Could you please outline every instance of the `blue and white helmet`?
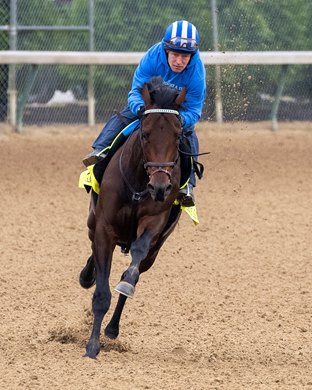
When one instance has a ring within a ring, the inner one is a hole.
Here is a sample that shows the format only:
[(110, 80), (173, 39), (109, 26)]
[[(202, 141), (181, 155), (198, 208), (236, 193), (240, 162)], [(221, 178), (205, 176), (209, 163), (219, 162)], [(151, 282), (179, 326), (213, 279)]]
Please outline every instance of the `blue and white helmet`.
[(165, 48), (170, 50), (184, 52), (193, 54), (197, 52), (199, 43), (199, 35), (195, 26), (191, 23), (182, 19), (171, 24), (167, 29), (164, 36), (163, 41)]

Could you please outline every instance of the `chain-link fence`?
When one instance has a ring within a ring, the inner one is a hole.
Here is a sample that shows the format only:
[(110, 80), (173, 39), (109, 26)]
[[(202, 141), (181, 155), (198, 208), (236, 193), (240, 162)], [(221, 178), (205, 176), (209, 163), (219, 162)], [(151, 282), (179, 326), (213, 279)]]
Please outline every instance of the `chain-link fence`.
[[(177, 19), (188, 19), (197, 26), (201, 37), (201, 51), (215, 50), (212, 25), (213, 3), (217, 6), (218, 46), (219, 51), (274, 51), (311, 50), (312, 16), (312, 2), (308, 0), (195, 0), (191, 2), (180, 0), (165, 1), (107, 0), (2, 0), (0, 6), (0, 49), (63, 51), (145, 51), (153, 44), (161, 39), (167, 26)], [(239, 66), (229, 65), (220, 67), (223, 116), (225, 120), (265, 120), (269, 118), (272, 108), (272, 100), (282, 81), (284, 86), (279, 112), (279, 120), (312, 120), (312, 65), (271, 66)], [(8, 118), (8, 91), (13, 68), (18, 98), (32, 79), (32, 83), (23, 113), (23, 122), (27, 124), (58, 123), (87, 123), (88, 110), (87, 103), (88, 82), (90, 75), (88, 66), (44, 65), (34, 71), (29, 65), (8, 66), (0, 65), (0, 121)], [(115, 111), (119, 110), (125, 105), (135, 66), (94, 66), (94, 87), (96, 103), (96, 122), (103, 122)], [(215, 66), (207, 66), (207, 95), (203, 115), (203, 119), (215, 119)]]

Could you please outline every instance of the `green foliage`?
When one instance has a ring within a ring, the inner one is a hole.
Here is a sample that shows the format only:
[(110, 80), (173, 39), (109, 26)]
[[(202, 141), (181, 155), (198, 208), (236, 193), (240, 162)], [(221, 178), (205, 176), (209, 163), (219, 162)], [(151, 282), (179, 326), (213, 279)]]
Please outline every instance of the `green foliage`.
[[(157, 2), (130, 0), (119, 0), (117, 3), (110, 0), (98, 0), (95, 4), (95, 39), (97, 51), (145, 51), (152, 45), (161, 40), (167, 26), (174, 21), (179, 19), (186, 18), (198, 26), (202, 37), (202, 47), (208, 48), (209, 41), (206, 37), (210, 37), (208, 23), (210, 10), (205, 0), (201, 0), (196, 2), (186, 2), (183, 0), (179, 0), (172, 2)], [(117, 109), (121, 107), (126, 103), (127, 95), (131, 85), (134, 68), (127, 66), (121, 66), (117, 67), (103, 67), (96, 74), (96, 82), (95, 80), (97, 102), (102, 106), (108, 107), (109, 110)], [(110, 102), (114, 102), (114, 106), (110, 106)]]
[[(312, 4), (305, 0), (289, 1), (283, 0), (272, 2), (264, 0), (219, 0), (218, 17), (220, 51), (276, 51), (281, 50), (286, 51), (311, 50), (311, 30)], [(278, 86), (280, 74), (280, 66), (233, 66), (229, 67), (222, 67), (222, 87), (224, 107), (230, 111), (231, 116), (238, 117), (244, 110), (256, 104), (259, 99), (259, 94), (264, 93), (274, 95)], [(295, 66), (288, 69), (287, 82), (284, 92), (293, 95), (298, 95), (298, 79), (300, 83), (300, 92), (306, 95), (311, 95), (312, 85), (308, 67)]]
[[(0, 4), (0, 26), (3, 25), (1, 26), (9, 25), (9, 0), (2, 0)], [(0, 50), (8, 50), (9, 46), (9, 37), (8, 33), (4, 31), (0, 31)]]
[[(88, 25), (88, 2), (84, 0), (75, 0), (64, 7), (56, 6), (55, 1), (27, 0), (19, 0), (18, 5), (18, 21), (19, 25), (34, 26), (77, 26), (84, 27)], [(47, 31), (41, 30), (39, 31), (23, 31), (19, 33), (18, 42), (18, 48), (21, 50), (78, 50), (88, 50), (88, 33), (85, 31)]]
[[(6, 117), (7, 103), (7, 98), (6, 93), (7, 95), (8, 73), (8, 65), (0, 65), (0, 120)], [(9, 0), (2, 0), (0, 3), (0, 25), (9, 25)], [(0, 31), (0, 50), (9, 50), (9, 37), (7, 31)]]
[[(161, 40), (167, 26), (174, 21), (180, 19), (187, 19), (196, 25), (200, 33), (202, 51), (213, 50), (210, 0), (196, 0), (192, 1), (178, 0), (167, 1), (129, 0), (94, 0), (94, 42), (96, 51), (145, 51), (153, 44)], [(312, 2), (305, 0), (290, 1), (286, 0), (271, 1), (263, 0), (217, 0), (218, 14), (219, 44), (220, 50), (231, 51), (296, 50), (310, 50), (312, 29)], [(274, 94), (279, 82), (280, 66), (223, 66), (221, 70), (222, 78), (222, 96), (226, 109), (232, 116), (236, 117), (258, 101), (260, 93)], [(18, 25), (64, 26), (89, 26), (88, 0), (18, 0)], [(108, 111), (118, 110), (126, 103), (127, 93), (131, 85), (134, 66), (103, 66), (96, 67), (94, 84), (97, 103), (100, 109)], [(85, 51), (89, 50), (90, 38), (88, 31), (38, 31), (18, 32), (18, 50), (62, 50)], [(79, 81), (77, 82), (77, 67), (58, 66), (55, 78), (63, 88), (79, 89), (80, 93), (87, 94), (88, 71), (87, 67), (79, 66)], [(289, 68), (285, 92), (296, 96), (299, 84), (302, 94), (309, 96), (312, 89), (311, 66)], [(9, 0), (2, 0), (0, 4), (0, 24), (9, 24)], [(208, 67), (207, 85), (210, 90), (214, 91), (214, 67)], [(8, 32), (0, 32), (1, 49), (6, 49), (8, 44)]]

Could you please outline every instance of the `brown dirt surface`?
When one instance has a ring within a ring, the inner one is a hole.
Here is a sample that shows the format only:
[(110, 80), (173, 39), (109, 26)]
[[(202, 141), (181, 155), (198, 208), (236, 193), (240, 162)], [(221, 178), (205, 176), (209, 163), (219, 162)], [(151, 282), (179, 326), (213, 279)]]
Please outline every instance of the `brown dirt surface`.
[[(0, 320), (0, 389), (107, 389), (111, 390), (172, 389), (224, 389), (228, 390), (243, 389), (312, 389), (312, 248), (311, 244), (312, 186), (312, 123), (281, 123), (278, 132), (271, 132), (269, 122), (255, 123), (233, 123), (220, 126), (205, 122), (197, 129), (202, 151), (211, 151), (210, 155), (200, 158), (206, 169), (205, 176), (195, 190), (200, 223), (196, 228), (185, 214), (175, 230), (163, 247), (153, 268), (141, 277), (134, 299), (127, 302), (121, 324), (119, 340), (109, 341), (102, 335), (102, 349), (96, 361), (83, 357), (91, 329), (91, 301), (94, 288), (85, 291), (79, 286), (78, 276), (90, 252), (86, 223), (89, 195), (77, 186), (79, 174), (83, 169), (81, 160), (87, 152), (100, 127), (89, 129), (82, 127), (28, 127), (20, 134), (10, 133), (7, 126), (0, 125), (0, 158), (2, 167), (0, 245), (1, 257), (0, 288), (1, 315)], [(114, 257), (111, 279), (112, 291), (130, 260), (117, 250)], [(117, 293), (113, 292), (112, 306), (103, 323), (103, 329), (116, 302)]]

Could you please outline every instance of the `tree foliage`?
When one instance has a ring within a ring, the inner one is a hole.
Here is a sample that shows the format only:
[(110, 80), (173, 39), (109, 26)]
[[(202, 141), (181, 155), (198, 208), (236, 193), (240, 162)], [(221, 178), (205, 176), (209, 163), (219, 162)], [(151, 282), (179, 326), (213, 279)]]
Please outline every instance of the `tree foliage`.
[[(152, 2), (145, 0), (140, 1), (134, 0), (94, 0), (94, 42), (96, 51), (145, 51), (153, 44), (161, 39), (167, 26), (175, 20), (186, 19), (197, 25), (201, 38), (201, 51), (213, 50), (212, 29), (212, 12), (209, 0), (173, 0), (169, 2), (162, 0)], [(219, 36), (219, 49), (224, 51), (311, 50), (312, 19), (312, 2), (305, 0), (290, 1), (286, 0), (275, 1), (259, 0), (217, 0), (217, 9)], [(258, 99), (259, 93), (274, 94), (279, 82), (280, 66), (223, 66), (221, 70), (222, 78), (222, 94), (225, 104), (234, 116), (251, 105)], [(18, 25), (65, 26), (89, 26), (88, 0), (18, 0)], [(94, 85), (98, 104), (108, 109), (119, 108), (126, 100), (126, 95), (130, 87), (134, 66), (103, 66), (96, 68)], [(18, 36), (18, 50), (73, 50), (84, 51), (89, 50), (90, 37), (88, 31), (38, 31), (20, 32)], [(293, 95), (304, 94), (311, 94), (312, 84), (311, 67), (289, 66), (286, 88), (286, 92)], [(71, 67), (59, 66), (55, 77), (64, 88), (74, 88), (73, 84), (77, 84), (77, 76)], [(8, 0), (2, 0), (0, 7), (0, 24), (7, 24), (9, 20)], [(80, 66), (79, 91), (87, 91), (88, 69)], [(214, 67), (208, 67), (207, 83), (209, 90), (208, 99), (214, 91)], [(1, 42), (9, 43), (7, 33), (0, 32), (0, 37), (7, 36)], [(117, 100), (117, 104), (112, 107), (112, 102)]]

